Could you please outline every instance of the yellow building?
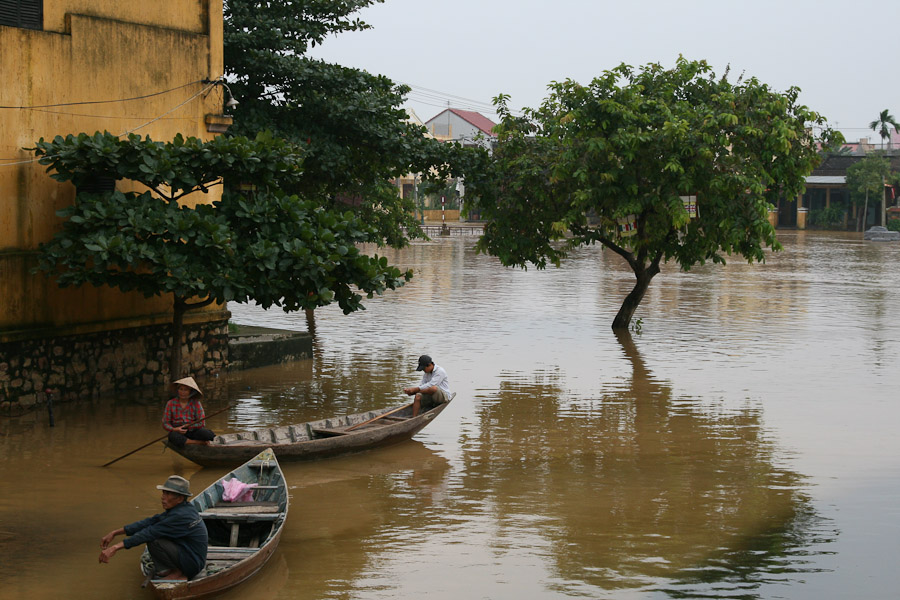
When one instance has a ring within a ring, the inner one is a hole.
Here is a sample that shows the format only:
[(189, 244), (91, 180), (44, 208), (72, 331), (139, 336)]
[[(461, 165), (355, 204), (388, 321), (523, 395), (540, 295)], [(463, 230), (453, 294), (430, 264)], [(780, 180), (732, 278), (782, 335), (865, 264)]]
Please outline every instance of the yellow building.
[[(51, 239), (62, 223), (55, 211), (73, 202), (74, 186), (53, 181), (28, 150), (40, 138), (105, 130), (117, 135), (132, 132), (161, 141), (172, 139), (176, 133), (210, 140), (221, 128), (224, 96), (222, 87), (209, 83), (223, 75), (223, 0), (156, 0), (152, 2), (123, 2), (119, 0), (11, 0), (0, 5), (0, 234), (0, 400), (18, 400), (26, 404), (39, 398), (48, 387), (69, 398), (134, 386), (165, 383), (166, 342), (172, 309), (171, 296), (147, 299), (143, 295), (90, 286), (62, 289), (43, 274), (32, 274), (38, 245)], [(219, 367), (224, 357), (206, 346), (219, 344), (225, 335), (227, 314), (220, 306), (185, 319), (192, 328), (186, 354), (192, 374)]]

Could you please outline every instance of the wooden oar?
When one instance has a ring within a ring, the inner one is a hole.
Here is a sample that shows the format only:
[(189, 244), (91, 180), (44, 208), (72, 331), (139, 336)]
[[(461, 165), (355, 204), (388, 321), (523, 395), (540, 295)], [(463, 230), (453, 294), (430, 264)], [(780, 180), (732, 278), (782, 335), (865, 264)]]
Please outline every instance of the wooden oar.
[[(168, 437), (168, 432), (166, 434), (147, 443), (101, 466), (106, 467), (136, 452)], [(220, 410), (205, 416), (204, 419), (199, 419), (187, 424), (189, 426), (221, 413), (234, 407), (236, 404), (232, 404)]]
[(342, 431), (346, 432), (371, 423), (407, 408), (412, 407), (414, 403), (412, 403), (396, 408), (364, 422), (352, 426)]

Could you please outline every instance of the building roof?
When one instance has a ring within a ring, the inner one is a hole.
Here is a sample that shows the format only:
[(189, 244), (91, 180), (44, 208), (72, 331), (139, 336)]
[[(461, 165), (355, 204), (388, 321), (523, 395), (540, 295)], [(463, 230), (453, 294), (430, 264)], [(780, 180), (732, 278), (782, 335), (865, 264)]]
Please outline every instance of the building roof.
[(496, 125), (494, 122), (477, 112), (471, 111), (466, 111), (455, 109), (449, 109), (450, 111), (471, 124), (486, 134), (494, 136), (493, 129)]
[(846, 184), (846, 176), (830, 175), (810, 175), (805, 178), (806, 184)]
[(406, 110), (408, 116), (407, 118), (407, 122), (412, 123), (418, 125), (424, 126), (424, 124), (420, 118), (417, 114), (414, 109), (408, 107), (404, 109)]
[(484, 133), (491, 136), (496, 136), (492, 129), (497, 125), (494, 122), (475, 111), (468, 111), (449, 108), (429, 119), (428, 123), (430, 123), (444, 114), (449, 111), (472, 125)]

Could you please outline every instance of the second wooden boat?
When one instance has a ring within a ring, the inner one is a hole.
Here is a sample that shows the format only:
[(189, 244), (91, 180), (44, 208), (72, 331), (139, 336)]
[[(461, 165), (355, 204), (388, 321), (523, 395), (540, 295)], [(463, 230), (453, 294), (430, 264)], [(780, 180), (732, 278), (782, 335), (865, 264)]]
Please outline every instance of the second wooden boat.
[[(265, 564), (277, 548), (289, 506), (288, 490), (280, 467), (271, 448), (259, 452), (257, 447), (257, 453), (249, 460), (191, 499), (207, 527), (209, 542), (206, 565), (198, 575), (189, 581), (175, 581), (149, 578), (148, 583), (158, 597), (168, 600), (202, 598), (218, 593), (235, 586), (252, 576)], [(252, 500), (228, 503), (222, 499), (225, 489), (223, 483), (234, 478), (245, 484), (256, 484), (251, 488)], [(140, 562), (145, 575), (153, 572), (152, 561), (146, 548)]]
[(259, 451), (260, 447), (271, 447), (282, 461), (318, 459), (348, 453), (361, 451), (410, 439), (440, 414), (456, 396), (454, 392), (448, 402), (436, 406), (413, 417), (411, 404), (309, 422), (270, 428), (256, 429), (220, 435), (207, 445), (201, 444), (189, 444), (180, 448), (169, 445), (171, 449), (197, 464), (205, 466), (231, 466), (247, 460)]

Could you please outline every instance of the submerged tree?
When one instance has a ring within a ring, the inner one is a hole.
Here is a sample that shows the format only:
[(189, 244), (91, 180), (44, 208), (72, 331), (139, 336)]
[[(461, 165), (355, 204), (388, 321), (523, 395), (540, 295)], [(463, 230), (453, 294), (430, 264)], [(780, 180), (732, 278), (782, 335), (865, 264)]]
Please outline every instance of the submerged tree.
[[(622, 257), (632, 269), (637, 281), (612, 322), (613, 329), (626, 329), (662, 262), (673, 260), (684, 270), (707, 261), (724, 264), (726, 255), (739, 255), (751, 262), (765, 260), (765, 248), (780, 248), (766, 214), (780, 197), (794, 198), (803, 189), (804, 179), (820, 160), (811, 125), (823, 125), (823, 118), (798, 103), (798, 88), (779, 94), (754, 78), (733, 82), (715, 75), (708, 63), (680, 58), (671, 70), (654, 63), (636, 69), (623, 64), (583, 86), (571, 80), (550, 85), (551, 94), (539, 108), (526, 110), (524, 118), (511, 115), (504, 95), (496, 100), (501, 119), (498, 143), (490, 170), (467, 179), (467, 188), (480, 198), (481, 215), (489, 220), (478, 248), (497, 256), (505, 265), (546, 267), (549, 262), (558, 265), (571, 248), (598, 242)], [(692, 214), (692, 198), (696, 198), (696, 215)]]
[[(167, 144), (130, 134), (126, 139), (101, 133), (39, 141), (34, 151), (56, 180), (73, 182), (78, 187), (97, 176), (136, 181), (150, 189), (144, 192), (77, 193), (75, 202), (58, 213), (67, 220), (52, 240), (41, 246), (40, 268), (56, 276), (59, 286), (96, 285), (140, 292), (147, 297), (173, 294), (173, 346), (170, 358), (170, 378), (177, 379), (181, 371), (182, 327), (185, 311), (214, 303), (255, 301), (263, 307), (280, 306), (286, 311), (315, 308), (336, 302), (347, 313), (363, 308), (361, 299), (403, 285), (412, 275), (389, 265), (384, 257), (364, 255), (356, 245), (372, 237), (374, 226), (348, 211), (338, 211), (281, 191), (302, 173), (302, 157), (287, 142), (261, 136), (256, 139), (218, 137), (208, 142), (179, 136)], [(219, 201), (191, 206), (186, 203), (221, 183), (224, 173), (245, 184), (246, 192), (230, 186)]]

